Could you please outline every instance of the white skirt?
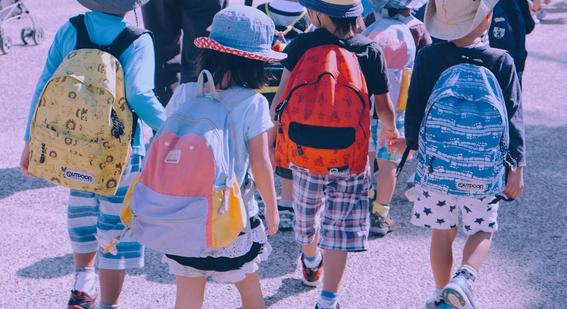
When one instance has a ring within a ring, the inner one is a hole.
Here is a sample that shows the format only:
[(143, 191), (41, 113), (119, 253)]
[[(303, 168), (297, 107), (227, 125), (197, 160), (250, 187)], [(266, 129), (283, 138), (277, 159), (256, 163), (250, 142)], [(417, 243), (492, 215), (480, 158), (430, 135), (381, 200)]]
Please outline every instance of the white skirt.
[(168, 264), (170, 274), (177, 276), (190, 277), (206, 277), (218, 283), (236, 283), (245, 279), (246, 275), (257, 272), (262, 261), (266, 261), (271, 253), (272, 248), (268, 241), (264, 225), (258, 217), (251, 218), (253, 228), (249, 231), (240, 235), (234, 243), (229, 247), (213, 251), (201, 257), (191, 258), (167, 255), (163, 255), (162, 262)]

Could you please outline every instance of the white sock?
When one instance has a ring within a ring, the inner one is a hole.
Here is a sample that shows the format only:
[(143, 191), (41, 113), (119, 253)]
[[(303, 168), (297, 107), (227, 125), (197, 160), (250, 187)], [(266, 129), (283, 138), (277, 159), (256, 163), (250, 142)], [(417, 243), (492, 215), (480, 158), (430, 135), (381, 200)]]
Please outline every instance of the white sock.
[(478, 274), (477, 270), (473, 267), (469, 265), (464, 264), (458, 269), (460, 270), (464, 270), (469, 273), (473, 276), (472, 281), (475, 281), (478, 276)]
[(95, 294), (96, 290), (97, 280), (95, 271), (94, 267), (86, 267), (82, 268), (76, 268), (75, 273), (75, 282), (73, 290), (81, 291), (91, 296)]
[(434, 292), (434, 294), (437, 298), (441, 297), (442, 291), (444, 289), (440, 289), (436, 288)]
[(308, 268), (317, 268), (320, 264), (322, 260), (323, 256), (322, 258), (321, 250), (318, 249), (316, 254), (314, 257), (310, 257), (304, 256), (304, 260), (305, 264)]
[(336, 309), (337, 305), (338, 299), (337, 293), (335, 293), (323, 290), (320, 295), (320, 297), (318, 301), (318, 307), (324, 309)]

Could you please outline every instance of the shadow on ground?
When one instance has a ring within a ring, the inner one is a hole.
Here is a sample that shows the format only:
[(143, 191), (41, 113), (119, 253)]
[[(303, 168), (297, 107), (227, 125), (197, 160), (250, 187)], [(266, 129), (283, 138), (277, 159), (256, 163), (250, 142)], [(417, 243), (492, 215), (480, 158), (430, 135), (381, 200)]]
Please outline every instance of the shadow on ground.
[(72, 254), (67, 254), (63, 256), (45, 258), (27, 267), (21, 269), (17, 271), (17, 275), (21, 277), (33, 279), (50, 279), (62, 277), (67, 275), (73, 273), (74, 269), (73, 264), (73, 258)]
[(266, 307), (270, 307), (276, 305), (280, 301), (290, 297), (311, 291), (314, 288), (305, 286), (300, 279), (292, 278), (287, 278), (282, 281), (280, 288), (276, 292), (276, 293), (272, 295), (265, 298)]
[(0, 179), (6, 179), (10, 181), (1, 182), (4, 184), (0, 188), (0, 199), (3, 199), (12, 195), (16, 193), (29, 190), (38, 189), (49, 187), (52, 187), (53, 185), (41, 179), (35, 178), (31, 178), (24, 175), (19, 168), (9, 168), (5, 169), (0, 169)]

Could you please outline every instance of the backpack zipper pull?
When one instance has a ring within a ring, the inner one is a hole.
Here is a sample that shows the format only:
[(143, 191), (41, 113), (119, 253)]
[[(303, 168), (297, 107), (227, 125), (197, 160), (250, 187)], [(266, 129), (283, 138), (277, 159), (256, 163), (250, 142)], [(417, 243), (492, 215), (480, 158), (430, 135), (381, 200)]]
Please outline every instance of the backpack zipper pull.
[(276, 107), (276, 111), (275, 120), (279, 122), (281, 121), (281, 117), (282, 113), (288, 102), (287, 99), (280, 104)]
[(45, 146), (46, 146), (43, 142), (41, 145), (41, 153), (39, 161), (40, 163), (44, 163), (45, 161)]

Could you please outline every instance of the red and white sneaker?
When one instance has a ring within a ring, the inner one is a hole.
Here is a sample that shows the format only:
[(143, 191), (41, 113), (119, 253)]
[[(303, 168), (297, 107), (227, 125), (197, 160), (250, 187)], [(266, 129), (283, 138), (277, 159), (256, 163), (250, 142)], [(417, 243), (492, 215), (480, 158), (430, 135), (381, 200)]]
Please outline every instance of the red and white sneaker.
[(67, 309), (95, 309), (96, 307), (96, 301), (97, 295), (88, 295), (88, 294), (81, 291), (73, 290), (71, 293), (70, 299), (69, 300)]
[(302, 253), (301, 259), (302, 269), (303, 279), (303, 283), (308, 286), (315, 287), (318, 285), (322, 277), (323, 269), (323, 259), (321, 259), (321, 261), (317, 267), (315, 268), (309, 268), (306, 266), (304, 258), (305, 258), (303, 254)]

